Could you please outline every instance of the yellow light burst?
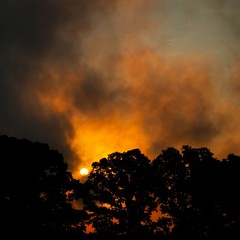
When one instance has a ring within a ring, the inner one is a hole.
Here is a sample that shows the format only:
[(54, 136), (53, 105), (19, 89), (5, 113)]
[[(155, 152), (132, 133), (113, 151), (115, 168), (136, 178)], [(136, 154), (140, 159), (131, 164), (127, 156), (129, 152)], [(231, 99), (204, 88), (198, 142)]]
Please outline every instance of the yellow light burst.
[(81, 176), (85, 176), (88, 175), (89, 172), (87, 168), (81, 168), (80, 170), (80, 174)]

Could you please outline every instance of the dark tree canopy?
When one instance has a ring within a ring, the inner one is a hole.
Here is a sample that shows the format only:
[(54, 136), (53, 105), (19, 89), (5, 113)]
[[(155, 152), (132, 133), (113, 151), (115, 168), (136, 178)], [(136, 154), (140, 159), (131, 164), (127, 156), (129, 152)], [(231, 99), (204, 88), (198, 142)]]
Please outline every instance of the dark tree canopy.
[(228, 156), (228, 159), (222, 161), (215, 159), (209, 149), (205, 148), (192, 148), (188, 146), (183, 146), (181, 153), (177, 150), (173, 148), (169, 148), (163, 151), (152, 163), (156, 179), (158, 179), (158, 184), (156, 185), (155, 193), (159, 198), (162, 211), (169, 214), (172, 218), (174, 223), (174, 227), (172, 231), (172, 238), (177, 240), (186, 239), (212, 239), (239, 239), (240, 233), (236, 231), (240, 223), (240, 209), (239, 204), (240, 198), (237, 190), (240, 183), (240, 158), (232, 154)]
[[(171, 147), (162, 151), (157, 158), (152, 161), (148, 160), (138, 149), (132, 150), (125, 153), (113, 153), (106, 159), (93, 163), (93, 169), (86, 183), (90, 193), (85, 200), (86, 208), (91, 214), (91, 222), (94, 226), (97, 239), (107, 235), (117, 238), (122, 236), (122, 239), (145, 239), (188, 240), (192, 239), (199, 240), (212, 240), (216, 239), (225, 240), (240, 239), (240, 234), (237, 230), (240, 226), (240, 213), (238, 188), (240, 183), (240, 157), (230, 153), (227, 159), (219, 160), (213, 157), (213, 153), (208, 148), (193, 148), (189, 146), (183, 146), (181, 151)], [(153, 211), (158, 209), (162, 212), (156, 222), (151, 218)]]
[[(73, 178), (61, 154), (56, 150), (50, 149), (48, 145), (23, 139), (19, 140), (13, 137), (0, 136), (0, 162), (1, 166), (0, 183), (0, 219), (1, 217), (0, 232), (7, 239), (22, 238), (28, 240), (32, 239), (93, 240), (108, 239), (123, 240), (142, 239), (155, 240), (240, 240), (240, 198), (239, 194), (240, 178), (240, 157), (230, 153), (226, 159), (218, 160), (208, 148), (193, 148), (189, 146), (183, 146), (181, 150), (170, 147), (162, 151), (155, 159), (150, 161), (138, 148), (122, 153), (116, 152), (92, 164), (92, 169), (84, 184)], [(72, 202), (79, 199), (83, 201), (83, 211), (72, 208)], [(90, 234), (85, 234), (85, 228), (88, 224), (92, 225), (94, 232)]]
[(81, 188), (80, 183), (72, 177), (71, 173), (67, 169), (68, 165), (64, 162), (62, 154), (55, 150), (50, 150), (47, 144), (37, 143), (33, 143), (25, 139), (20, 140), (12, 137), (0, 136), (0, 156), (1, 172), (0, 177), (1, 191), (0, 195), (1, 201), (1, 226), (1, 233), (5, 235), (6, 239), (13, 239), (14, 235), (24, 239), (39, 239), (52, 237), (60, 239), (69, 239), (69, 237), (80, 236), (83, 231), (83, 226), (81, 226), (81, 220), (83, 217), (83, 213), (72, 208), (71, 202), (76, 198), (75, 190)]
[(89, 196), (85, 199), (86, 209), (92, 214), (91, 221), (99, 236), (113, 233), (118, 237), (122, 237), (122, 239), (136, 239), (143, 236), (146, 240), (153, 233), (151, 217), (151, 213), (156, 207), (156, 203), (151, 190), (152, 185), (150, 160), (141, 153), (139, 149), (135, 149), (127, 152), (121, 153), (117, 152), (109, 155), (107, 159), (106, 158), (102, 159), (98, 162), (93, 163), (93, 168), (86, 183), (89, 189)]

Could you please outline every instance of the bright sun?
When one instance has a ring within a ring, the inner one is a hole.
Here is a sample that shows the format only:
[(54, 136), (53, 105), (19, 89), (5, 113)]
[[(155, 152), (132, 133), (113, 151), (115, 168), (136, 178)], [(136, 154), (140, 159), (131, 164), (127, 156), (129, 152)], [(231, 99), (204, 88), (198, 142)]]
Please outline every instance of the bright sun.
[(88, 175), (88, 171), (89, 172), (87, 168), (82, 168), (80, 171), (80, 175), (84, 176)]

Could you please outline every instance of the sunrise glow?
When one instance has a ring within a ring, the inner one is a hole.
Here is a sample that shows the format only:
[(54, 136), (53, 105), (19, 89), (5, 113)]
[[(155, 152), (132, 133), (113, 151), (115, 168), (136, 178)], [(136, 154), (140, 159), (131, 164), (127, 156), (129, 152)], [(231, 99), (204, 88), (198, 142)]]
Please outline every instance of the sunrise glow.
[[(70, 13), (75, 8), (69, 7), (67, 0), (54, 5), (61, 12), (69, 11), (69, 17), (57, 18), (46, 27), (34, 26), (29, 23), (43, 23), (35, 18), (25, 22), (30, 25), (23, 29), (23, 36), (28, 36), (29, 29), (40, 34), (28, 49), (24, 49), (29, 43), (23, 44), (24, 37), (15, 38), (18, 34), (4, 34), (14, 39), (3, 38), (3, 62), (10, 63), (4, 67), (2, 88), (5, 92), (0, 95), (4, 98), (2, 109), (11, 109), (2, 124), (7, 132), (21, 136), (28, 136), (49, 143), (63, 153), (74, 176), (79, 178), (79, 169), (83, 167), (90, 169), (92, 163), (117, 151), (122, 152), (137, 147), (151, 159), (157, 156), (161, 150), (169, 146), (180, 147), (185, 144), (196, 146), (209, 146), (219, 158), (224, 157), (229, 152), (239, 153), (240, 130), (239, 125), (239, 83), (240, 69), (239, 58), (235, 53), (239, 52), (238, 36), (239, 30), (237, 19), (239, 6), (236, 1), (231, 7), (230, 1), (213, 2), (203, 1), (133, 1), (128, 4), (121, 0), (111, 2), (103, 1), (99, 4), (89, 1), (75, 1), (85, 6), (87, 10), (78, 14)], [(14, 128), (11, 120), (18, 119), (18, 127)], [(16, 57), (9, 58), (16, 47)], [(37, 56), (28, 52), (32, 50), (41, 55)], [(36, 18), (45, 15), (37, 13)], [(38, 10), (44, 12), (45, 7)], [(29, 15), (30, 19), (36, 15)]]

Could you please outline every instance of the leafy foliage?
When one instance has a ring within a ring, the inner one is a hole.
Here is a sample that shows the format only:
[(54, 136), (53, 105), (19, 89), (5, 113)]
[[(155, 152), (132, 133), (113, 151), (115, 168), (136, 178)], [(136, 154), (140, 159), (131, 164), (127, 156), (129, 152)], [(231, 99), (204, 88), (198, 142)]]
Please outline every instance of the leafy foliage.
[[(160, 204), (163, 212), (169, 214), (172, 218), (174, 223), (174, 227), (171, 234), (173, 239), (239, 239), (239, 233), (235, 232), (240, 223), (240, 213), (238, 203), (240, 198), (236, 190), (240, 182), (240, 158), (234, 155), (229, 155), (228, 159), (222, 161), (215, 159), (209, 149), (205, 148), (192, 148), (188, 146), (183, 146), (181, 154), (178, 150), (171, 148), (163, 151), (152, 163), (156, 176), (161, 184), (156, 186), (155, 194), (160, 198)], [(164, 192), (160, 186), (166, 186)]]
[(130, 151), (122, 153), (117, 152), (109, 155), (108, 158), (101, 159), (100, 162), (96, 162), (92, 164), (93, 169), (86, 183), (89, 189), (89, 194), (85, 200), (86, 208), (91, 214), (91, 221), (90, 221), (98, 234), (112, 232), (117, 236), (122, 237), (136, 238), (137, 235), (146, 236), (153, 234), (152, 227), (151, 214), (157, 207), (155, 200), (152, 194), (151, 171), (150, 160), (141, 153), (139, 149), (135, 149)]

